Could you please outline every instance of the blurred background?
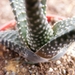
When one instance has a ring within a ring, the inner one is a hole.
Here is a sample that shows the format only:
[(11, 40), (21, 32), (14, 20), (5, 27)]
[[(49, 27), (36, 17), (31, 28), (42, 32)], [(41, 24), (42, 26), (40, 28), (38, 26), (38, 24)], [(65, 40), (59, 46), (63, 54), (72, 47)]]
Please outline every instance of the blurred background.
[[(47, 0), (47, 10), (46, 8), (47, 14), (51, 14), (60, 15), (66, 17), (72, 17), (75, 13), (74, 14), (75, 10), (75, 7), (74, 9), (75, 5), (75, 0)], [(11, 9), (9, 0), (1, 0), (0, 3), (0, 25), (4, 24), (8, 22), (13, 19), (14, 19), (14, 16)]]

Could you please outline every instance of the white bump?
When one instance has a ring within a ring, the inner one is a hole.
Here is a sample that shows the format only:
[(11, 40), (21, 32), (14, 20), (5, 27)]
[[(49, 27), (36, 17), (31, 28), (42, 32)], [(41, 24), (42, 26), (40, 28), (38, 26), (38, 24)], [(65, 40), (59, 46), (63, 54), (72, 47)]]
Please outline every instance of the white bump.
[(46, 49), (49, 50), (49, 48)]
[(41, 50), (44, 51), (44, 49)]
[(49, 51), (48, 53), (50, 54), (52, 52)]
[(52, 49), (53, 49), (52, 45), (51, 48)]

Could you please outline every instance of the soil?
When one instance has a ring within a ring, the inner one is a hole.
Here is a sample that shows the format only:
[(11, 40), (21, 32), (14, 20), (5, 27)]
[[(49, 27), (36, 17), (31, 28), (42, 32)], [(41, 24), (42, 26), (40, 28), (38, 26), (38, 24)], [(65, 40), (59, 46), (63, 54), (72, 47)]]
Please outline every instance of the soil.
[[(45, 63), (31, 64), (26, 63), (25, 60), (16, 53), (5, 48), (4, 46), (0, 45), (0, 75), (75, 75), (75, 45), (74, 47), (75, 43), (75, 41), (68, 49), (65, 55), (61, 57), (61, 58), (55, 61), (50, 61)], [(47, 0), (47, 14), (54, 14), (66, 17), (70, 17), (74, 16), (75, 12), (74, 14), (75, 9), (74, 11), (75, 4), (74, 6), (75, 2), (74, 0)], [(13, 14), (8, 0), (1, 0), (0, 3), (0, 25), (2, 25), (14, 19), (14, 15)]]

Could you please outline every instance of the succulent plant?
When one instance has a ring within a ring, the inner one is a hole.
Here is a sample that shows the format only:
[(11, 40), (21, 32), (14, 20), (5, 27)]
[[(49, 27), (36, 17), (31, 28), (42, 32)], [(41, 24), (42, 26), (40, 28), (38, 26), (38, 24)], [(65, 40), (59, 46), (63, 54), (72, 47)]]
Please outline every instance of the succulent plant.
[(46, 17), (45, 10), (46, 6), (45, 5), (46, 0), (30, 0), (32, 1), (28, 0), (10, 0), (12, 8), (13, 8), (13, 10), (15, 17), (16, 22), (17, 20), (16, 30), (0, 31), (0, 42), (1, 44), (6, 46), (6, 48), (10, 48), (9, 49), (14, 51), (18, 53), (21, 56), (25, 58), (31, 62), (33, 63), (46, 62), (50, 60), (55, 60), (62, 56), (63, 55), (64, 55), (70, 45), (74, 40), (75, 42), (75, 17), (70, 18), (63, 20), (61, 20), (57, 22), (53, 25), (53, 27), (51, 27), (51, 26), (48, 22)]

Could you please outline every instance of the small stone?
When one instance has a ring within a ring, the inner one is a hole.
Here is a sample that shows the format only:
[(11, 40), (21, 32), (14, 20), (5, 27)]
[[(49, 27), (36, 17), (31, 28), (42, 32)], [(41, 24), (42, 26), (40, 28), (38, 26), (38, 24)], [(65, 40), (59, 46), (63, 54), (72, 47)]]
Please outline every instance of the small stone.
[(22, 73), (27, 72), (27, 69), (23, 67), (21, 70)]
[(48, 72), (53, 72), (53, 69), (51, 68), (50, 67)]
[(66, 74), (66, 70), (64, 68), (62, 71), (63, 74)]
[(9, 75), (9, 72), (6, 72), (6, 75)]
[(54, 70), (57, 70), (57, 68), (54, 68)]
[(29, 69), (29, 73), (32, 73), (31, 69), (30, 71)]
[(16, 65), (17, 69), (19, 66), (20, 65)]
[(39, 75), (37, 71), (36, 74), (37, 75)]
[(32, 66), (33, 70), (35, 67), (33, 64)]
[(9, 63), (7, 62), (9, 61), (5, 60), (5, 64)]
[(61, 61), (57, 60), (56, 63), (57, 65), (61, 64)]
[(11, 72), (11, 75), (16, 75), (16, 73), (15, 72)]

